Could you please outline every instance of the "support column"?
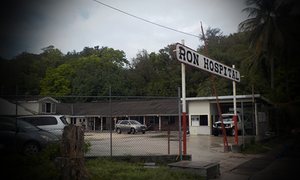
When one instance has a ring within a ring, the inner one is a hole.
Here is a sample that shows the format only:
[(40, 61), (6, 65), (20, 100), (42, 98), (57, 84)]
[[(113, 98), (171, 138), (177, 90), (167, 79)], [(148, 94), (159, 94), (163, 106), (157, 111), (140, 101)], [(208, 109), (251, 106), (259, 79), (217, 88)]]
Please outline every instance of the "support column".
[(94, 133), (96, 131), (95, 126), (96, 128), (96, 117), (93, 117), (93, 122), (94, 120), (93, 125)]
[(100, 117), (100, 129), (102, 133), (103, 130), (103, 117)]
[[(185, 156), (187, 152), (186, 135), (187, 128), (186, 125), (187, 127), (186, 118), (186, 89), (185, 72), (185, 64), (183, 63), (181, 63), (181, 68), (182, 78), (181, 76), (182, 82), (182, 122), (183, 138), (183, 153)], [(182, 40), (182, 44), (184, 45), (184, 40)]]
[(161, 131), (161, 116), (159, 116), (159, 131)]
[[(234, 129), (235, 133), (234, 140), (235, 144), (238, 144), (238, 126), (237, 119), (238, 121), (237, 112), (236, 97), (236, 82), (234, 81), (232, 81), (233, 87), (233, 100), (234, 114), (233, 119), (235, 128), (234, 126)], [(232, 68), (235, 69), (235, 65), (232, 65)]]

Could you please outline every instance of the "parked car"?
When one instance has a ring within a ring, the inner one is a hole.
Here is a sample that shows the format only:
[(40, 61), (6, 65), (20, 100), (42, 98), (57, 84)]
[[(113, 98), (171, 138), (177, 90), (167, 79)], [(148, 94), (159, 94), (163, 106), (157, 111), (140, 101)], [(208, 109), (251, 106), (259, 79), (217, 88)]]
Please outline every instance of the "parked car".
[(119, 120), (115, 126), (115, 129), (118, 134), (121, 134), (123, 132), (127, 132), (129, 135), (130, 133), (135, 134), (137, 132), (142, 132), (144, 134), (146, 130), (146, 125), (144, 125), (139, 122), (135, 120)]
[(44, 130), (48, 131), (54, 134), (60, 138), (62, 138), (62, 134), (64, 129), (64, 127), (68, 125), (68, 123), (66, 120), (65, 116), (61, 115), (34, 115), (30, 116), (21, 116), (17, 118), (27, 122)]
[[(244, 114), (242, 119), (242, 113), (241, 115), (238, 111), (237, 116), (238, 134), (242, 134), (243, 132), (247, 134), (248, 132), (250, 135), (253, 130), (253, 123), (250, 116), (252, 115), (248, 114)], [(223, 121), (227, 136), (228, 135), (234, 136), (235, 134), (233, 117), (234, 113), (230, 111), (227, 113), (222, 114)], [(217, 122), (213, 123), (213, 135), (217, 136), (220, 134), (222, 134), (222, 128), (220, 118)], [(242, 121), (243, 119), (243, 123)]]
[(55, 135), (47, 131), (41, 129), (35, 126), (20, 119), (17, 119), (13, 117), (0, 117), (0, 152), (9, 152), (7, 153), (15, 152), (19, 152), (26, 155), (31, 155), (35, 154), (39, 152), (48, 145), (54, 143), (56, 143), (60, 140)]
[[(223, 122), (226, 132), (227, 136), (228, 135), (234, 136), (235, 134), (235, 128), (233, 118), (234, 114), (232, 113), (224, 113), (226, 114), (222, 114)], [(222, 132), (221, 120), (219, 120), (213, 124), (213, 135), (218, 136), (218, 135), (223, 133)], [(241, 119), (239, 114), (237, 115), (237, 119), (238, 131), (241, 132), (242, 130)]]

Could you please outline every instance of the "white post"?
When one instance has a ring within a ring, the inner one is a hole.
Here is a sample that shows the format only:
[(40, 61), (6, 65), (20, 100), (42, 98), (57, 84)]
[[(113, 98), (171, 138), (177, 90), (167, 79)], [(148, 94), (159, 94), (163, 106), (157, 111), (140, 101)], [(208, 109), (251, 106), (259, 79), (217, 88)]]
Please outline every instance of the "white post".
[[(186, 80), (185, 75), (186, 77), (185, 72), (185, 64), (183, 63), (181, 63), (181, 67), (182, 79), (181, 77), (182, 83), (182, 112), (186, 112), (186, 83), (185, 78)], [(182, 40), (182, 44), (184, 45), (184, 40)]]
[[(234, 128), (235, 126), (234, 131), (235, 131), (234, 140), (235, 144), (238, 144), (238, 121), (237, 123), (238, 119), (237, 113), (236, 100), (236, 83), (235, 81), (231, 82), (233, 83), (233, 96), (234, 112), (234, 118), (233, 116), (234, 124)], [(232, 65), (233, 70), (235, 67), (235, 65)]]
[[(236, 82), (234, 81), (232, 82), (233, 86), (233, 101), (234, 111), (234, 115), (237, 115), (236, 98)], [(233, 70), (235, 67), (235, 65), (232, 65)]]
[[(182, 80), (182, 113), (183, 119), (182, 117), (183, 124), (182, 122), (183, 127), (182, 125), (183, 131), (183, 154), (186, 155), (187, 151), (187, 147), (186, 136), (187, 132), (185, 131), (187, 131), (186, 108), (186, 89), (185, 72), (185, 64), (183, 63), (181, 63)], [(184, 45), (184, 40), (182, 40), (182, 44)]]

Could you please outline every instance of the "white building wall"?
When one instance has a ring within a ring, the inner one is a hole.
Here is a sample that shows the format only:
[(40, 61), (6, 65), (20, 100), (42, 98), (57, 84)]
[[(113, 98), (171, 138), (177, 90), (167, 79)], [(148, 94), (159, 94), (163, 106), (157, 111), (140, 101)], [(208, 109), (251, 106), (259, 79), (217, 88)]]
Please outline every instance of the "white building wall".
[[(206, 101), (188, 101), (188, 108), (189, 120), (189, 124), (190, 134), (192, 135), (196, 135), (200, 134), (205, 135), (210, 135), (211, 133), (211, 120), (210, 107), (210, 103)], [(192, 116), (196, 116), (198, 115), (207, 115), (207, 117), (208, 125), (203, 126), (201, 125), (193, 124), (192, 120)]]

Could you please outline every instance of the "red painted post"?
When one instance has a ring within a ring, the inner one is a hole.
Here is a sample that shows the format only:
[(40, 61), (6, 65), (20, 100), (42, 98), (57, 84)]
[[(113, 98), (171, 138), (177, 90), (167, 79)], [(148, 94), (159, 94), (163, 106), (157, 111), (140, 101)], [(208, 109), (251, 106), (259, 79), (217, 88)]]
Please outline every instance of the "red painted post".
[(167, 134), (168, 140), (168, 155), (170, 155), (170, 127), (168, 125), (168, 130)]
[(238, 119), (237, 115), (234, 115), (233, 117), (234, 125), (234, 129), (235, 133), (234, 140), (235, 144), (238, 144), (238, 128), (237, 117)]
[(187, 131), (187, 125), (186, 112), (182, 112), (183, 119), (182, 117), (183, 123), (182, 122), (183, 128), (183, 154), (186, 155), (187, 153), (187, 145), (186, 141)]

